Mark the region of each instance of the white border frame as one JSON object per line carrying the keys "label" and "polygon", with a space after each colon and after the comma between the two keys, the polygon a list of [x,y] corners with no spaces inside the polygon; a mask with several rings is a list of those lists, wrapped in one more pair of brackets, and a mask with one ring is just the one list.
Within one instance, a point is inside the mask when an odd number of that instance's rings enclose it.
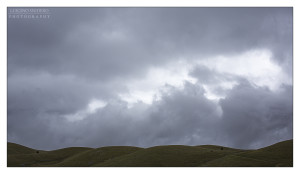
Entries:
{"label": "white border frame", "polygon": [[[181,173],[186,172],[191,173],[208,172],[218,173],[249,173],[253,174],[253,172],[271,172],[273,174],[285,172],[292,173],[299,173],[300,164],[299,163],[299,151],[297,147],[300,147],[299,134],[299,128],[295,126],[298,124],[299,106],[297,109],[297,104],[299,104],[299,92],[295,89],[299,89],[299,76],[300,69],[298,68],[299,64],[298,55],[299,45],[298,34],[294,31],[299,31],[299,13],[298,9],[299,5],[298,0],[100,0],[94,1],[82,0],[78,1],[74,0],[12,0],[7,1],[3,0],[0,3],[0,38],[2,38],[0,42],[1,49],[0,50],[0,97],[0,120],[0,173],[16,173],[18,172],[35,174],[36,173],[68,172],[77,173],[88,172],[97,173],[101,172],[126,173],[151,173],[155,172],[170,173]],[[293,85],[294,93],[294,109],[293,116],[294,152],[294,168],[210,168],[7,168],[7,157],[6,153],[7,139],[7,7],[15,7],[13,6],[26,7],[90,7],[94,6],[99,7],[140,7],[144,6],[159,7],[188,7],[192,6],[199,7],[265,7],[293,7],[294,14],[293,19],[294,32],[293,36],[294,40],[293,47],[294,52],[293,55],[293,67],[294,72],[293,77],[294,81]]]}

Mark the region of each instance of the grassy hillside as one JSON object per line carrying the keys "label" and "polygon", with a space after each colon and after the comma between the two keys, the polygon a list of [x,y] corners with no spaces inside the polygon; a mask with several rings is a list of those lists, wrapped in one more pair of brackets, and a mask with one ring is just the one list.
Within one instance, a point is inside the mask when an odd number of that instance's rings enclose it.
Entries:
{"label": "grassy hillside", "polygon": [[27,153],[10,154],[9,152],[14,151],[14,148],[19,146],[14,146],[16,145],[12,143],[8,143],[8,154],[7,156],[8,166],[39,166],[54,165],[74,155],[91,149],[92,148],[78,147],[73,147],[67,148],[51,151],[45,151],[33,150],[31,154],[29,151],[23,151]]}
{"label": "grassy hillside", "polygon": [[35,153],[36,151],[36,150],[23,146],[18,144],[12,143],[8,143],[8,147],[7,152],[8,155],[23,154],[28,154]]}
{"label": "grassy hillside", "polygon": [[144,148],[125,146],[118,146],[104,147],[92,149],[93,148],[74,147],[56,150],[54,151],[39,151],[26,147],[12,143],[8,143],[8,166],[61,166],[59,167],[70,166],[76,167],[85,166],[120,167],[149,167],[153,166],[158,167],[165,167],[169,166],[178,167],[184,166],[197,167],[203,166],[212,167],[224,166],[228,167],[233,166],[293,166],[293,140],[288,140],[263,148],[255,150],[243,150],[211,145],[195,146],[172,145],[166,146],[157,146],[148,148]]}
{"label": "grassy hillside", "polygon": [[217,159],[210,161],[205,164],[201,165],[204,166],[233,166],[231,165],[238,166],[250,166],[248,167],[255,166],[266,166],[270,167],[275,166],[284,166],[288,167],[289,166],[293,166],[293,140],[289,140],[287,141],[279,142],[279,143],[263,148],[256,150],[250,150],[239,153],[228,155],[222,158]]}
{"label": "grassy hillside", "polygon": [[[176,145],[170,146],[161,146],[153,147],[145,149],[126,155],[106,161],[102,163],[97,164],[94,166],[120,166],[124,167],[129,166],[158,166],[163,167],[170,166],[174,167],[179,166],[197,166],[201,164],[233,153],[233,151],[222,150],[218,149],[211,149],[199,147],[186,146]],[[235,150],[238,151],[240,150]]]}
{"label": "grassy hillside", "polygon": [[111,147],[105,147],[89,150],[72,156],[59,163],[55,164],[55,166],[71,166],[75,167],[86,166],[90,166],[107,161],[108,160],[113,159],[117,157],[132,153],[141,149],[143,148],[134,147],[122,146],[113,146]]}

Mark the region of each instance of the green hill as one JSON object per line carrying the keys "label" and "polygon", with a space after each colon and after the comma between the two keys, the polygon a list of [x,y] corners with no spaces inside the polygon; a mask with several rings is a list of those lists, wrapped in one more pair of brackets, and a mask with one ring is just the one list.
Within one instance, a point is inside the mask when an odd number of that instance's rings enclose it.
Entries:
{"label": "green hill", "polygon": [[255,150],[244,150],[225,147],[212,145],[192,146],[177,145],[161,146],[157,146],[148,148],[144,148],[125,146],[115,146],[96,148],[73,147],[51,151],[39,151],[12,143],[8,143],[7,153],[8,165],[9,167],[16,166],[49,166],[65,167],[69,166],[78,167],[82,166],[121,167],[189,167],[198,167],[202,166],[213,167],[223,166],[227,167],[240,166],[289,166],[293,166],[293,140],[288,140],[263,148]]}
{"label": "green hill", "polygon": [[238,166],[255,166],[257,167],[262,166],[266,166],[270,167],[275,166],[293,166],[293,140],[289,140],[287,141],[283,141],[267,147],[256,150],[250,150],[239,153],[228,155],[222,158],[217,159],[210,161],[208,163],[201,165],[204,166],[233,166],[231,165]]}
{"label": "green hill", "polygon": [[107,161],[108,160],[113,159],[117,157],[132,153],[141,149],[143,148],[134,147],[122,146],[113,146],[111,147],[104,147],[90,150],[71,156],[73,157],[68,158],[63,161],[59,163],[55,164],[55,166],[71,166],[75,167],[86,166],[90,166]]}
{"label": "green hill", "polygon": [[35,153],[36,151],[36,150],[23,146],[18,144],[12,143],[8,143],[8,147],[7,152],[8,155],[23,154],[28,154]]}
{"label": "green hill", "polygon": [[8,152],[13,152],[15,147],[17,147],[16,151],[21,152],[18,150],[20,150],[19,146],[14,146],[16,145],[12,143],[8,143],[8,151],[7,160],[8,166],[39,166],[54,165],[74,155],[91,149],[92,148],[78,147],[73,147],[67,148],[51,151],[45,151],[33,150],[33,148],[31,153],[29,153],[29,150],[23,152],[25,152],[26,153],[11,154]]}

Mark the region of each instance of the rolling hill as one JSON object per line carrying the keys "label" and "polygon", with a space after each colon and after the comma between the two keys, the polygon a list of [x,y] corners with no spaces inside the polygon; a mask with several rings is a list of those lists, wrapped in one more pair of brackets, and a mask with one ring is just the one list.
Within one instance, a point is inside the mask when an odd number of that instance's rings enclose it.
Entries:
{"label": "rolling hill", "polygon": [[86,167],[90,166],[93,167],[276,167],[293,167],[293,140],[287,140],[270,146],[255,150],[244,150],[225,147],[212,145],[192,146],[177,145],[159,146],[145,148],[126,146],[113,146],[97,148],[73,147],[50,151],[44,151],[32,149],[24,146],[12,143],[7,143],[7,155],[8,167]]}

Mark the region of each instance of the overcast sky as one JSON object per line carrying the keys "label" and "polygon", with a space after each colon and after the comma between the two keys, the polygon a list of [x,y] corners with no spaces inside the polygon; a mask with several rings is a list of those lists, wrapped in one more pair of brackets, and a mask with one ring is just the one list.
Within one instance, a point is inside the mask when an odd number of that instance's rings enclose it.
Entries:
{"label": "overcast sky", "polygon": [[8,19],[8,135],[8,141],[17,143],[34,148],[49,150],[72,146],[98,147],[116,145],[125,145],[145,147],[174,144],[194,145],[213,144],[239,148],[260,148],[284,140],[293,139],[293,79],[292,75],[293,59],[293,8],[47,8],[50,13],[50,19]]}

